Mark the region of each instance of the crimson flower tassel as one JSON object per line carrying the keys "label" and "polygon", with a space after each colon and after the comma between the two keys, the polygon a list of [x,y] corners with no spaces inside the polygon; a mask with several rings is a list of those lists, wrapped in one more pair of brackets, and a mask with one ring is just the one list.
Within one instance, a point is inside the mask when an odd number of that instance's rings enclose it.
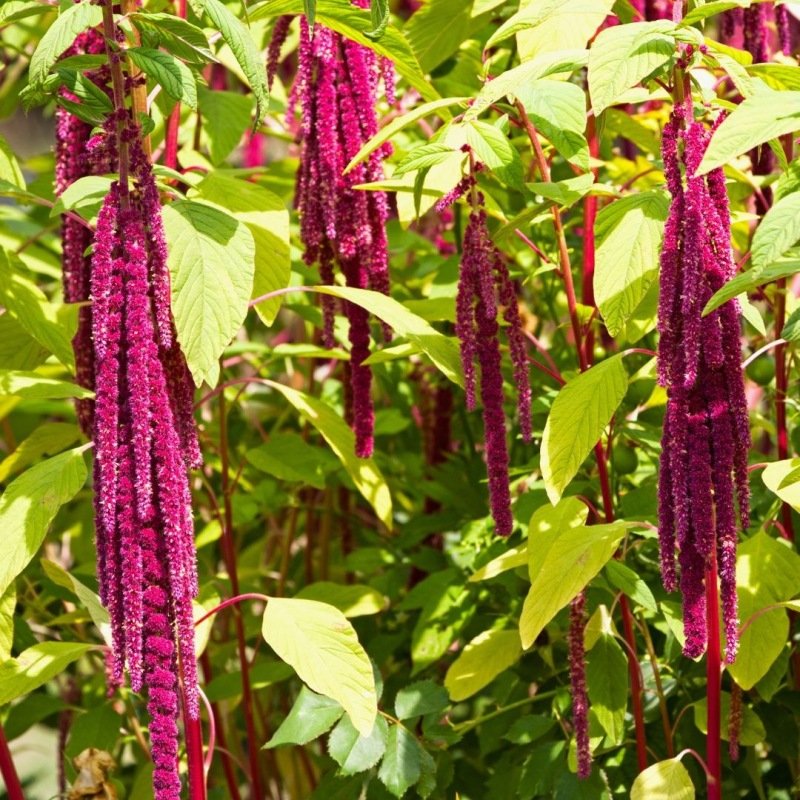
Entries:
{"label": "crimson flower tassel", "polygon": [[[301,21],[298,73],[293,93],[301,107],[300,139],[301,151],[295,201],[300,215],[305,262],[318,265],[323,284],[333,284],[335,268],[339,268],[348,286],[389,293],[388,248],[385,227],[389,212],[386,193],[358,191],[355,186],[384,179],[382,160],[391,152],[388,143],[375,150],[368,159],[344,175],[346,165],[378,130],[376,111],[379,77],[383,79],[387,95],[393,92],[390,63],[378,59],[373,51],[318,24],[311,33],[304,16]],[[374,411],[371,394],[371,370],[362,363],[369,356],[370,332],[368,313],[359,307],[347,302],[344,309],[348,321],[351,351],[348,417],[355,432],[357,456],[369,457],[373,450]],[[324,319],[323,336],[326,346],[333,346],[334,298],[325,297],[322,303]],[[361,0],[356,4],[365,8],[368,4]]]}
{"label": "crimson flower tassel", "polygon": [[[142,148],[140,131],[126,111],[119,135],[126,141],[133,187],[113,183],[99,213],[91,263],[92,330],[95,346],[96,397],[94,427],[95,461],[94,469],[98,574],[101,600],[110,612],[113,645],[112,680],[120,685],[126,666],[133,691],[147,690],[155,800],[179,800],[182,794],[178,768],[178,718],[181,702],[190,717],[197,720],[199,710],[192,605],[197,586],[188,468],[199,466],[201,458],[192,416],[193,383],[176,338],[170,307],[170,290],[159,196],[149,160]],[[106,125],[106,140],[111,147],[120,111]]]}
{"label": "crimson flower tassel", "polygon": [[[710,297],[735,274],[730,241],[730,218],[723,174],[720,168],[703,177],[696,174],[711,135],[684,107],[677,107],[665,127],[661,146],[666,178],[672,201],[662,247],[658,323],[659,334],[658,379],[669,392],[663,431],[659,484],[659,532],[663,583],[669,592],[681,587],[687,657],[698,657],[706,650],[707,638],[704,577],[707,565],[715,552],[718,563],[728,664],[734,661],[739,643],[735,569],[738,530],[736,508],[738,500],[739,525],[748,527],[749,499],[747,464],[750,437],[741,361],[740,334],[737,303],[729,302],[704,317],[702,312]],[[680,577],[674,563],[677,546]]]}
{"label": "crimson flower tassel", "polygon": [[589,702],[586,681],[584,634],[586,611],[586,599],[585,592],[581,592],[570,604],[570,625],[568,635],[569,667],[572,702],[573,726],[575,731],[577,754],[577,773],[579,778],[584,779],[590,777],[592,761],[589,734]]}
{"label": "crimson flower tassel", "polygon": [[497,533],[503,536],[510,535],[513,527],[509,486],[509,459],[506,438],[503,384],[499,338],[498,309],[502,305],[517,392],[519,420],[524,441],[529,442],[531,438],[531,394],[525,343],[515,290],[504,259],[491,240],[481,194],[475,190],[474,179],[471,175],[466,182],[462,181],[446,198],[455,197],[469,190],[473,193],[473,206],[465,232],[456,301],[456,334],[459,340],[464,376],[467,408],[472,411],[476,405],[476,361],[480,369],[480,394],[483,410],[485,451],[491,512]]}

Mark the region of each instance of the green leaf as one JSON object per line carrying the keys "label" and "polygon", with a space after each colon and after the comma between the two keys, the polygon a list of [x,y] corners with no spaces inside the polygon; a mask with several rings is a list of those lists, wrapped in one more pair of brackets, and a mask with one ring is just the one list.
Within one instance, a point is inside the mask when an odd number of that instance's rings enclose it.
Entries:
{"label": "green leaf", "polygon": [[4,137],[0,136],[0,179],[4,180],[24,190],[26,186],[24,177],[20,168],[16,157],[8,143]]}
{"label": "green leaf", "polygon": [[618,336],[643,300],[658,274],[659,256],[664,226],[669,210],[669,201],[662,191],[649,191],[622,197],[603,207],[599,213],[595,225],[596,249],[596,264],[594,280],[594,290],[597,303],[609,332],[613,336]]}
{"label": "green leaf", "polygon": [[611,584],[643,607],[653,612],[658,612],[658,607],[656,601],[648,585],[631,569],[619,561],[612,560],[605,567],[606,576]]}
{"label": "green leaf", "polygon": [[87,611],[108,645],[112,645],[109,614],[102,604],[97,594],[55,562],[42,558],[40,562],[46,576],[56,584],[74,593]]}
{"label": "green leaf", "polygon": [[66,667],[97,646],[85,643],[52,641],[37,644],[23,651],[19,656],[0,663],[0,707],[32,691],[64,671]]}
{"label": "green leaf", "polygon": [[162,87],[168,96],[187,105],[193,109],[197,109],[197,88],[195,79],[193,74],[183,62],[166,52],[142,47],[132,47],[125,51],[127,55],[135,65]]}
{"label": "green leaf", "polygon": [[173,310],[179,341],[196,384],[206,381],[212,386],[216,385],[219,375],[219,359],[224,349],[238,331],[246,315],[253,282],[255,247],[252,235],[246,225],[216,208],[203,203],[179,200],[163,207],[164,226],[169,247],[168,262],[172,280]]}
{"label": "green leaf", "polygon": [[429,142],[413,148],[396,166],[392,178],[398,178],[408,173],[438,164],[448,159],[454,153],[453,148],[437,142]]}
{"label": "green leaf", "polygon": [[256,118],[259,122],[266,116],[269,103],[269,94],[265,62],[248,28],[219,0],[191,0],[192,7],[199,16],[206,14],[229,47],[248,82],[256,101]]}
{"label": "green leaf", "polygon": [[800,127],[800,92],[763,90],[741,102],[720,125],[714,133],[696,174],[701,175],[730,162],[740,155],[769,141],[796,130]]}
{"label": "green leaf", "polygon": [[790,315],[785,324],[783,329],[780,334],[780,337],[790,342],[795,342],[800,341],[800,308],[798,308]]}
{"label": "green leaf", "polygon": [[399,798],[414,784],[419,780],[421,772],[421,762],[420,751],[416,741],[406,729],[398,725],[392,725],[389,730],[386,753],[377,776],[392,795]]}
{"label": "green leaf", "polygon": [[76,425],[64,423],[50,422],[37,428],[0,462],[0,483],[4,483],[10,475],[18,472],[45,455],[56,455],[67,447],[80,439],[81,435],[80,431]]}
{"label": "green leaf", "polygon": [[510,549],[505,553],[493,559],[470,576],[468,582],[476,582],[492,578],[506,571],[527,565],[528,561],[527,543],[526,543]]}
{"label": "green leaf", "polygon": [[424,72],[430,72],[457,52],[461,45],[469,37],[471,18],[471,3],[460,0],[429,0],[416,11],[404,25],[403,31]]}
{"label": "green leaf", "polygon": [[389,0],[371,0],[370,8],[373,30],[365,32],[365,36],[370,39],[375,40],[379,39],[383,34],[389,22],[390,16]]}
{"label": "green leaf", "polygon": [[[438,94],[426,77],[404,34],[389,22],[379,39],[372,39],[367,35],[373,31],[373,24],[370,14],[354,5],[348,0],[316,0],[316,21],[328,28],[352,40],[373,50],[379,55],[390,59],[394,64],[398,73],[427,100],[438,100]],[[255,20],[288,14],[304,13],[303,0],[265,0],[250,12],[250,19]]]}
{"label": "green leaf", "polygon": [[514,630],[491,629],[480,634],[469,642],[459,656],[449,667],[445,677],[445,686],[453,702],[460,702],[474,695],[490,683],[499,675],[517,662],[522,654],[519,631]]}
{"label": "green leaf", "polygon": [[754,270],[764,268],[785,254],[800,238],[800,191],[781,198],[771,207],[762,218],[753,236],[751,251],[751,261]]}
{"label": "green leaf", "polygon": [[385,753],[389,734],[388,725],[386,721],[382,716],[378,716],[369,735],[365,736],[357,731],[348,717],[343,717],[332,731],[328,740],[328,754],[340,765],[339,774],[344,775],[352,775],[369,769],[376,765]]}
{"label": "green leaf", "polygon": [[5,592],[0,595],[0,664],[10,658],[12,649],[14,634],[14,612],[16,607],[17,597],[16,586],[13,583],[6,588]]}
{"label": "green leaf", "polygon": [[440,712],[447,707],[449,703],[447,690],[431,680],[423,680],[411,684],[398,691],[395,700],[395,712],[399,720],[404,720]]}
{"label": "green leaf", "polygon": [[637,776],[631,789],[631,800],[695,800],[695,789],[688,772],[677,757],[669,760],[662,761],[648,767]]}
{"label": "green leaf", "polygon": [[47,377],[35,372],[0,369],[0,396],[15,396],[26,399],[90,398],[94,396],[93,392],[76,384]]}
{"label": "green leaf", "polygon": [[369,586],[357,584],[339,584],[327,581],[319,581],[307,585],[296,594],[295,598],[323,601],[337,608],[348,618],[376,614],[382,611],[386,604],[386,599],[379,591]]}
{"label": "green leaf", "polygon": [[[250,678],[252,689],[259,690],[283,682],[295,676],[294,670],[288,665],[278,660],[268,660],[258,659],[256,663],[250,670]],[[213,702],[241,697],[242,691],[242,676],[240,670],[225,671],[218,675],[208,684],[204,687],[207,698]],[[300,697],[307,693],[319,699],[321,707],[337,707],[340,717],[344,712],[339,704],[325,697],[317,695],[303,686]],[[294,712],[294,707],[281,727],[286,724]],[[336,720],[334,719],[328,726],[332,725]],[[275,737],[279,736],[276,730]]]}
{"label": "green leaf", "polygon": [[738,275],[729,281],[712,296],[703,310],[704,316],[718,308],[726,302],[743,293],[749,292],[761,285],[767,284],[782,278],[791,276],[800,272],[800,260],[794,259],[783,259],[763,269],[751,269]]}
{"label": "green leaf", "polygon": [[342,418],[325,402],[309,395],[269,380],[268,385],[282,393],[285,397],[305,419],[314,425],[340,460],[359,491],[374,509],[379,520],[391,531],[393,523],[391,495],[382,474],[373,459],[360,459],[354,455],[355,442],[354,434]]}
{"label": "green leaf", "polygon": [[0,25],[2,25],[28,17],[48,13],[53,9],[50,6],[39,2],[23,2],[23,0],[7,0],[0,7]]}
{"label": "green leaf", "polygon": [[4,593],[7,588],[22,571],[37,552],[53,519],[61,506],[71,500],[85,483],[87,472],[83,457],[84,448],[76,448],[44,461],[29,469],[9,484],[0,498],[0,528],[3,532],[3,557],[0,561],[0,594]]}
{"label": "green leaf", "polygon": [[749,6],[749,0],[713,0],[709,1],[699,5],[688,12],[681,21],[681,26],[690,26],[702,21],[709,17],[737,7]]}
{"label": "green leaf", "polygon": [[600,724],[614,745],[621,744],[624,738],[625,728],[625,715],[629,690],[628,681],[628,662],[621,648],[612,635],[602,635],[589,652],[586,661],[586,676],[588,692],[591,708]]}
{"label": "green leaf", "polygon": [[635,86],[669,60],[675,53],[674,24],[667,20],[657,20],[650,22],[639,22],[605,28],[595,38],[589,53],[588,80],[593,110],[596,116],[619,100],[625,92]]}
{"label": "green leaf", "polygon": [[519,625],[522,644],[525,649],[529,648],[544,628],[558,612],[579,594],[611,558],[624,535],[626,524],[622,522],[608,524],[562,528],[551,528],[529,533],[529,551],[531,558],[532,583],[524,603]]}
{"label": "green leaf", "polygon": [[202,30],[184,19],[169,13],[149,13],[140,12],[127,15],[131,21],[143,35],[143,37],[152,48],[160,46],[185,62],[200,64],[216,60],[209,47],[208,40]]}
{"label": "green leaf", "polygon": [[[755,614],[767,607],[789,600],[797,594],[797,588],[800,583],[800,557],[793,550],[761,531],[739,546],[737,560],[737,590],[740,619],[745,623]],[[741,688],[748,691],[763,677],[780,654],[789,631],[788,617],[784,609],[774,609],[760,615],[745,628],[740,638],[739,651],[735,662],[727,668],[734,679]],[[764,470],[764,482],[772,489],[775,464]]]}
{"label": "green leaf", "polygon": [[587,456],[600,438],[627,391],[628,377],[619,354],[600,363],[569,381],[560,391],[553,404],[543,434],[541,453],[541,469],[547,492],[552,504],[557,502]]}
{"label": "green leaf", "polygon": [[586,65],[590,54],[585,50],[569,50],[555,53],[549,53],[525,62],[519,66],[502,73],[492,80],[486,83],[464,115],[464,122],[470,122],[504,97],[517,97],[519,92],[526,92],[525,87],[533,80],[569,73]]}
{"label": "green leaf", "polygon": [[415,344],[425,353],[447,378],[458,385],[463,385],[463,377],[458,346],[455,340],[440,333],[424,320],[406,309],[401,303],[381,293],[364,289],[336,286],[310,287],[313,291],[338,297],[354,303],[364,308],[390,326],[394,332]]}
{"label": "green leaf", "polygon": [[594,176],[592,172],[555,182],[532,182],[526,183],[526,187],[532,192],[563,207],[569,207],[589,193],[594,183]]}
{"label": "green leaf", "polygon": [[24,268],[16,256],[10,256],[0,247],[0,302],[25,331],[45,348],[56,356],[59,361],[70,369],[75,366],[70,334],[58,320],[56,307],[48,301],[45,295],[36,285],[20,273]]}
{"label": "green leaf", "polygon": [[47,28],[31,58],[28,74],[30,86],[35,90],[41,90],[50,70],[64,51],[71,47],[76,37],[89,28],[98,25],[102,18],[101,7],[90,3],[82,2],[66,6],[53,23]]}
{"label": "green leaf", "polygon": [[326,486],[326,474],[336,463],[328,451],[320,447],[315,447],[307,443],[300,435],[293,433],[272,434],[265,443],[246,452],[247,461],[260,470],[286,481],[299,482],[321,489]]}
{"label": "green leaf", "polygon": [[[72,103],[72,109],[76,106],[87,112],[93,121],[97,121],[97,124],[102,124],[106,115],[113,110],[113,105],[108,95],[91,80],[81,73],[65,69],[59,64],[56,69],[64,84],[76,98],[79,103]],[[58,101],[64,100],[62,95]]]}
{"label": "green leaf", "polygon": [[519,154],[502,131],[493,125],[475,119],[466,126],[466,136],[468,144],[472,147],[478,160],[491,170],[503,181],[509,183],[512,187],[522,189],[524,170]]}
{"label": "green leaf", "polygon": [[266,641],[281,659],[294,668],[298,675],[312,690],[330,697],[342,705],[358,731],[366,736],[372,731],[377,713],[377,703],[374,674],[369,659],[358,640],[355,630],[342,612],[328,604],[310,600],[270,597],[263,619],[262,633]]}
{"label": "green leaf", "polygon": [[[385,142],[390,140],[395,134],[417,121],[436,112],[440,112],[450,106],[467,102],[470,98],[462,97],[456,97],[436,100],[423,104],[412,110],[393,119],[379,130],[377,134],[366,143],[353,158],[344,170],[344,174],[350,171],[359,163],[363,162],[373,152]],[[439,116],[443,118],[450,117],[449,112],[446,116],[440,113]]]}
{"label": "green leaf", "polygon": [[289,714],[264,746],[268,749],[288,744],[304,745],[328,731],[344,715],[344,710],[339,703],[325,696],[318,694],[303,686]]}
{"label": "green leaf", "polygon": [[503,738],[517,745],[526,745],[530,744],[538,739],[546,733],[556,724],[554,718],[544,715],[526,715],[516,720]]}
{"label": "green leaf", "polygon": [[532,55],[584,46],[611,11],[614,0],[529,0],[520,3],[520,10],[512,16],[494,32],[485,45],[485,50],[513,36],[517,35],[522,60],[526,62]]}
{"label": "green leaf", "polygon": [[[555,506],[546,504],[537,509],[531,517],[528,524],[528,535],[526,544],[527,562],[529,579],[532,583],[538,575],[550,544],[553,540],[551,535],[552,531],[558,531],[581,527],[585,524],[588,517],[588,508],[578,497],[568,497],[560,500]],[[534,557],[530,551],[530,543],[535,540],[538,542],[539,549]]]}
{"label": "green leaf", "polygon": [[120,728],[124,723],[122,715],[116,712],[110,704],[104,703],[78,715],[70,726],[69,737],[65,750],[65,755],[70,758],[74,758],[88,748],[95,748],[108,751],[112,751],[120,735]]}
{"label": "green leaf", "polygon": [[50,216],[55,217],[67,211],[74,211],[86,220],[92,219],[98,212],[112,184],[112,179],[105,176],[90,175],[78,179],[68,186],[57,199],[51,211]]}
{"label": "green leaf", "polygon": [[[257,298],[288,286],[291,272],[289,213],[282,199],[262,186],[249,181],[240,180],[218,172],[213,172],[189,192],[191,196],[195,196],[228,212],[250,229],[255,245],[255,268],[252,293],[252,298]],[[278,296],[261,302],[254,307],[261,320],[267,325],[272,325],[281,306],[282,298]]]}
{"label": "green leaf", "polygon": [[252,101],[250,96],[234,92],[199,88],[199,108],[203,118],[203,134],[208,140],[210,161],[215,165],[221,164],[239,144],[250,123]]}
{"label": "green leaf", "polygon": [[[742,746],[753,746],[762,742],[767,738],[766,730],[761,720],[751,707],[742,702],[741,709],[741,718],[738,741]],[[727,692],[721,692],[721,739],[729,742],[729,730],[731,703],[731,695]],[[707,734],[707,717],[708,713],[707,698],[703,697],[693,705],[694,721],[696,726],[702,734]]]}

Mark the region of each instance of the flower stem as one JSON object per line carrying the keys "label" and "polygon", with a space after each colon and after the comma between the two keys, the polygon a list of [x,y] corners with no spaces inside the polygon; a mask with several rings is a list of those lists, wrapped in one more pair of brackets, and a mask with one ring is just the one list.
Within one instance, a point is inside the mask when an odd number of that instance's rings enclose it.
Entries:
{"label": "flower stem", "polygon": [[0,723],[0,774],[4,781],[9,800],[25,800],[25,796],[9,749],[4,730]]}
{"label": "flower stem", "polygon": [[708,791],[708,800],[721,800],[721,660],[719,602],[716,557],[712,550],[710,562],[706,569],[706,596],[707,632],[708,642],[706,656],[707,678],[707,738],[706,755]]}
{"label": "flower stem", "polygon": [[[164,165],[171,169],[177,169],[178,138],[181,110],[181,103],[177,101],[168,118],[165,128],[164,155]],[[187,5],[186,0],[178,0],[177,5],[177,16],[185,20],[187,12]]]}
{"label": "flower stem", "polygon": [[[779,460],[786,460],[789,456],[789,445],[786,412],[787,382],[786,343],[779,339],[785,323],[786,295],[786,278],[778,281],[776,285],[775,330],[776,339],[782,342],[775,350],[776,386],[775,404],[776,408],[776,432],[778,456]],[[787,503],[782,503],[781,516],[784,530],[788,539],[793,542],[795,538],[794,533],[791,508]]]}

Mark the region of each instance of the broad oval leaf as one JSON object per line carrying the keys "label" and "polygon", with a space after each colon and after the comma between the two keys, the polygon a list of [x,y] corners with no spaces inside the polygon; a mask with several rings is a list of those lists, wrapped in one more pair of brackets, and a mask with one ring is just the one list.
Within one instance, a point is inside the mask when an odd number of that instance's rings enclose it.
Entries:
{"label": "broad oval leaf", "polygon": [[445,687],[454,702],[462,701],[474,695],[494,680],[497,676],[517,662],[522,653],[518,631],[494,629],[480,634],[469,642],[459,656],[450,666],[445,677]]}
{"label": "broad oval leaf", "polygon": [[264,746],[265,750],[287,744],[304,745],[328,731],[344,715],[344,709],[337,701],[312,691],[304,685],[289,713],[270,739]]}
{"label": "broad oval leaf", "polygon": [[601,436],[627,391],[628,377],[622,362],[622,353],[600,363],[569,381],[560,391],[553,404],[543,434],[541,453],[541,469],[549,499],[555,504]]}
{"label": "broad oval leaf", "polygon": [[386,720],[381,715],[376,718],[372,731],[366,736],[359,733],[353,725],[349,717],[344,716],[331,732],[328,741],[328,754],[340,765],[339,773],[343,775],[350,775],[370,769],[382,758],[386,750],[389,732]]}
{"label": "broad oval leaf", "polygon": [[419,745],[412,735],[403,727],[399,725],[392,725],[389,731],[386,753],[378,774],[379,778],[389,792],[398,798],[402,797],[410,787],[420,779],[422,763]]}
{"label": "broad oval leaf", "polygon": [[659,762],[647,768],[636,777],[631,790],[631,800],[695,800],[695,789],[688,772],[678,758],[674,758]]}
{"label": "broad oval leaf", "polygon": [[751,251],[751,259],[754,270],[764,268],[785,254],[800,238],[800,192],[796,192],[780,199],[767,211],[757,228],[753,236]]}
{"label": "broad oval leaf", "polygon": [[295,598],[317,600],[331,605],[337,608],[348,618],[376,614],[383,610],[386,604],[386,598],[377,590],[369,586],[357,584],[339,584],[328,581],[319,581],[307,585],[296,594]]}
{"label": "broad oval leaf", "polygon": [[625,655],[613,636],[601,635],[586,656],[586,677],[588,694],[591,708],[600,724],[612,742],[616,744],[622,743],[625,731],[625,717],[629,690],[628,663]]}
{"label": "broad oval leaf", "polygon": [[0,500],[0,528],[3,532],[3,557],[0,561],[0,596],[7,588],[29,563],[40,547],[50,525],[61,506],[71,500],[86,482],[87,471],[83,456],[85,447],[73,449],[42,462],[24,472],[7,486]]}
{"label": "broad oval leaf", "polygon": [[14,396],[29,399],[90,398],[94,396],[93,392],[81,386],[66,381],[50,378],[35,372],[11,370],[0,370],[0,395],[7,396]]}
{"label": "broad oval leaf", "polygon": [[197,109],[197,88],[195,79],[193,74],[183,62],[166,52],[142,47],[132,47],[125,51],[127,55],[135,65],[162,87],[169,97],[185,104],[193,109]]}
{"label": "broad oval leaf", "polygon": [[213,206],[197,202],[178,200],[163,207],[164,225],[169,248],[168,262],[172,280],[173,310],[179,340],[196,384],[206,381],[211,386],[216,385],[219,375],[219,357],[239,329],[246,315],[253,285],[255,247],[252,234],[245,224]]}
{"label": "broad oval leaf", "polygon": [[369,659],[358,640],[355,630],[342,612],[328,604],[310,600],[270,597],[263,617],[262,632],[264,638],[280,658],[294,668],[300,678],[314,691],[336,700],[345,709],[357,730],[364,735],[370,735],[377,713],[377,700],[373,670]]}

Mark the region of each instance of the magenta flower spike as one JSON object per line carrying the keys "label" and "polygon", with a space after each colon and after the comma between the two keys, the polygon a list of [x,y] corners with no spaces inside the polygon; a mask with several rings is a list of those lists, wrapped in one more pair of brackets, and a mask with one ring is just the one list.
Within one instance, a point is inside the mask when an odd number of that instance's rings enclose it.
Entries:
{"label": "magenta flower spike", "polygon": [[[747,462],[750,439],[740,351],[740,333],[736,303],[731,301],[703,318],[703,309],[713,294],[735,274],[730,241],[730,212],[721,168],[701,177],[695,174],[710,137],[709,131],[688,116],[687,108],[676,108],[663,133],[662,154],[672,203],[665,230],[660,273],[658,378],[669,393],[663,431],[659,484],[659,535],[663,584],[668,591],[681,587],[686,638],[684,653],[692,658],[704,654],[707,644],[705,574],[712,557],[717,558],[728,664],[735,660],[738,644],[735,565],[738,530],[749,525]],[[676,569],[676,549],[680,574]]]}
{"label": "magenta flower spike", "polygon": [[[390,152],[388,144],[379,148],[345,175],[344,169],[379,128],[375,111],[381,79],[388,102],[394,102],[394,76],[392,66],[377,57],[373,51],[317,24],[311,32],[304,16],[300,23],[299,65],[289,108],[300,105],[299,139],[301,148],[295,202],[299,213],[305,263],[318,266],[322,283],[333,285],[337,268],[348,286],[389,293],[388,250],[385,227],[390,211],[385,192],[367,192],[353,188],[361,184],[379,181],[384,177],[382,161]],[[356,437],[356,453],[361,457],[371,456],[373,449],[374,410],[371,389],[371,369],[362,363],[369,356],[371,335],[368,314],[361,308],[345,302],[343,310],[348,322],[351,353],[346,413]],[[334,298],[323,297],[323,340],[326,346],[334,346]],[[282,35],[278,25],[289,25],[278,22],[274,36]]]}
{"label": "magenta flower spike", "polygon": [[592,759],[589,735],[589,701],[586,683],[586,676],[584,642],[584,626],[586,614],[586,594],[582,591],[570,604],[570,624],[568,636],[570,687],[571,685],[573,724],[576,738],[578,777],[584,780],[590,776],[592,767]]}

